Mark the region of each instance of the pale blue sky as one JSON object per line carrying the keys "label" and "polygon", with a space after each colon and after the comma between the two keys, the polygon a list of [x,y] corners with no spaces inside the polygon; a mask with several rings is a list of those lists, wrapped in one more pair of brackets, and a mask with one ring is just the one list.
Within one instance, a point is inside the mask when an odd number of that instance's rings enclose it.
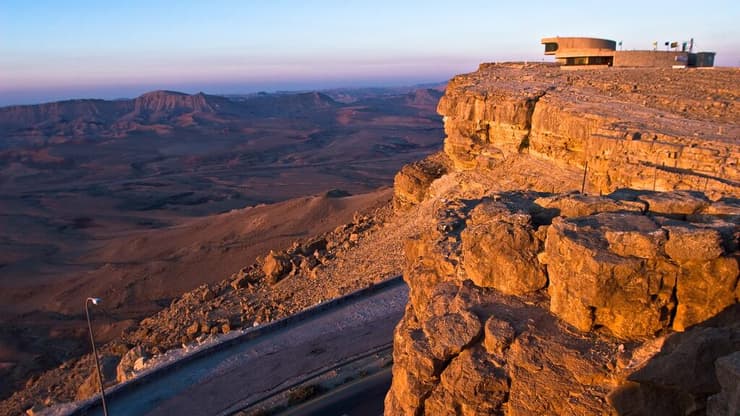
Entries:
{"label": "pale blue sky", "polygon": [[622,40],[624,49],[648,49],[654,41],[695,39],[697,49],[717,51],[717,65],[740,66],[740,1],[639,1],[585,2],[563,1],[384,1],[322,0],[162,1],[84,1],[0,0],[0,105],[82,97],[131,97],[152,89],[174,89],[188,92],[235,93],[262,90],[317,88],[340,86],[396,85],[445,80],[456,73],[473,71],[480,62],[510,60],[544,60],[539,39],[546,36],[591,36]]}

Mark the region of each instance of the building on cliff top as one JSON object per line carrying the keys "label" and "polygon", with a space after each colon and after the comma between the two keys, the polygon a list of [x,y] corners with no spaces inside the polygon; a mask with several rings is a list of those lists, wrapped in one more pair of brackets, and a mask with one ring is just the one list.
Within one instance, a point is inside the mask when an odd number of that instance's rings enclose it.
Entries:
{"label": "building on cliff top", "polygon": [[692,47],[687,52],[685,42],[679,52],[677,42],[667,44],[675,49],[663,51],[656,50],[632,50],[624,51],[616,49],[617,44],[614,40],[583,37],[553,37],[541,39],[541,43],[545,45],[545,55],[554,55],[557,62],[565,69],[592,68],[613,66],[618,67],[662,67],[675,68],[698,67],[713,67],[715,52],[691,52]]}

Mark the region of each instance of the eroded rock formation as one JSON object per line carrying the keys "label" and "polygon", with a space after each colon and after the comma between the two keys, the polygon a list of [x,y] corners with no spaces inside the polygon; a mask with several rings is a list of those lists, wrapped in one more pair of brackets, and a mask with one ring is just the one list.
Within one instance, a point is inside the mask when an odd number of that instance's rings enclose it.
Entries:
{"label": "eroded rock formation", "polygon": [[[737,382],[736,353],[740,348],[738,261],[740,191],[737,159],[740,152],[738,115],[725,112],[735,106],[738,88],[715,88],[706,76],[740,81],[740,72],[601,71],[567,72],[544,65],[482,65],[478,72],[453,78],[438,108],[445,117],[447,173],[424,180],[405,180],[424,170],[412,165],[403,170],[396,179],[397,209],[415,209],[429,218],[426,226],[406,244],[404,276],[411,289],[409,305],[395,332],[393,382],[385,401],[387,415],[698,414],[723,412]],[[689,85],[712,100],[705,102],[671,96]],[[655,83],[667,78],[672,84],[662,88]]]}
{"label": "eroded rock formation", "polygon": [[690,189],[703,191],[711,196],[734,195],[740,181],[737,113],[738,89],[732,86],[740,76],[735,69],[721,70],[708,74],[697,71],[677,71],[656,69],[595,71],[562,71],[558,68],[540,65],[482,64],[478,72],[452,78],[438,110],[445,118],[445,151],[457,169],[484,169],[499,165],[500,160],[523,153],[582,171],[587,166],[587,188],[592,193],[607,193],[623,187],[654,190]]}
{"label": "eroded rock formation", "polygon": [[450,160],[444,152],[438,152],[420,161],[406,165],[395,175],[394,182],[394,207],[397,209],[405,209],[419,203],[426,197],[426,193],[432,182],[445,174],[449,170]]}

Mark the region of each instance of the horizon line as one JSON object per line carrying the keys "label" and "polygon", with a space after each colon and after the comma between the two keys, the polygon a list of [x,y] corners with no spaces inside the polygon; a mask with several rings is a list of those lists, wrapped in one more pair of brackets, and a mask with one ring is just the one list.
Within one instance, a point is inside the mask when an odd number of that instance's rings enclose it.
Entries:
{"label": "horizon line", "polygon": [[[234,88],[234,91],[208,92],[202,88],[170,88],[166,87],[160,88],[142,88],[144,92],[118,96],[104,93],[105,89],[115,87],[115,84],[91,87],[91,90],[101,89],[100,95],[96,95],[83,93],[78,95],[72,94],[58,94],[67,96],[66,98],[50,99],[46,100],[42,99],[37,100],[31,99],[26,102],[0,102],[0,108],[40,105],[62,102],[93,100],[112,101],[132,100],[150,93],[159,92],[166,92],[182,94],[190,96],[201,94],[222,97],[254,95],[262,93],[267,94],[296,94],[312,92],[323,92],[335,90],[345,90],[407,88],[421,88],[428,86],[442,85],[449,83],[449,78],[443,80],[423,81],[412,83],[375,83],[369,82],[355,85],[347,84],[339,84],[339,86],[292,88],[288,87],[282,88],[278,87],[264,88],[242,89]],[[20,93],[29,90],[15,90]]]}

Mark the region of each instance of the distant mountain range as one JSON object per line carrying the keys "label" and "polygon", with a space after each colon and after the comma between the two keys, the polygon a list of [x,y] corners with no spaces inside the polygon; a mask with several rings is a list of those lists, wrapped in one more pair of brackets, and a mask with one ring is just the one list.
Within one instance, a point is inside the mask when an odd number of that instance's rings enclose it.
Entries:
{"label": "distant mountain range", "polygon": [[58,135],[65,136],[93,135],[114,136],[146,126],[167,125],[173,127],[188,127],[202,125],[226,124],[232,121],[261,117],[297,115],[302,112],[336,108],[341,105],[327,95],[315,92],[286,95],[260,95],[239,101],[231,100],[225,97],[200,93],[191,95],[172,91],[153,91],[133,99],[112,101],[96,99],[71,100],[34,105],[13,106],[0,108],[0,131],[13,135],[50,136]]}
{"label": "distant mountain range", "polygon": [[110,137],[120,137],[134,131],[144,131],[158,133],[170,132],[172,128],[205,127],[227,127],[244,121],[274,117],[298,117],[309,112],[313,118],[317,112],[331,111],[350,104],[357,105],[363,100],[377,104],[377,100],[383,99],[385,104],[395,104],[413,107],[435,105],[443,93],[438,89],[422,89],[412,90],[404,94],[393,94],[396,90],[387,90],[387,96],[379,92],[384,89],[374,89],[374,94],[364,90],[331,90],[338,100],[322,92],[280,93],[270,94],[264,93],[242,96],[222,96],[199,93],[191,95],[173,91],[153,91],[132,99],[107,100],[95,99],[78,99],[34,105],[0,107],[0,133],[10,136],[52,137],[56,136],[71,137],[93,136]]}

